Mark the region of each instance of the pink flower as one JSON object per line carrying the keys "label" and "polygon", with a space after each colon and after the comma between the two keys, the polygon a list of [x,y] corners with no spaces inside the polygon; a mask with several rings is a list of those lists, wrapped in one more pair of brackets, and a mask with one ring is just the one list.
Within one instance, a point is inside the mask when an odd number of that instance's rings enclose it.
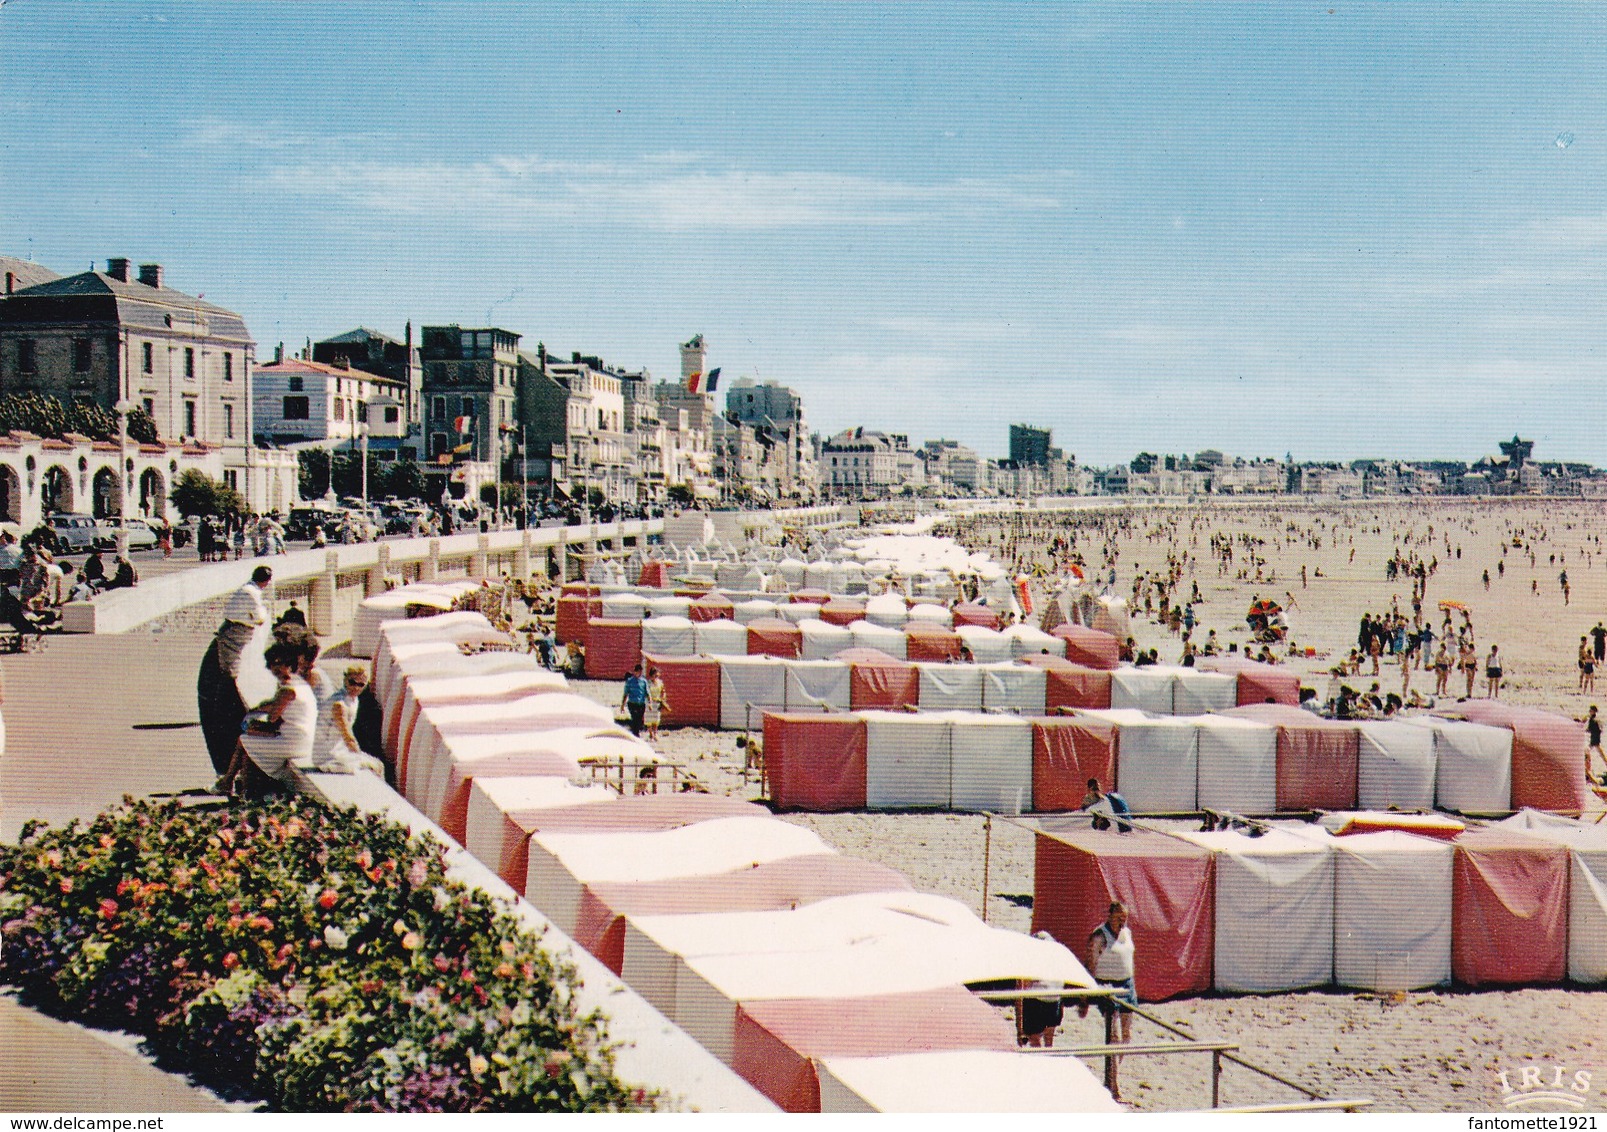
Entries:
{"label": "pink flower", "polygon": [[453,963],[443,954],[437,954],[434,958],[433,962],[436,970],[442,972],[449,971]]}
{"label": "pink flower", "polygon": [[118,914],[119,906],[115,900],[108,898],[99,901],[99,912],[101,917],[105,919],[112,919]]}
{"label": "pink flower", "polygon": [[372,856],[366,848],[359,851],[356,857],[356,863],[361,869],[368,870],[372,865]]}
{"label": "pink flower", "polygon": [[222,965],[225,970],[231,970],[239,965],[239,958],[237,954],[231,951],[223,956],[222,961]]}
{"label": "pink flower", "polygon": [[317,900],[319,907],[325,910],[329,910],[334,906],[338,899],[338,894],[332,889],[325,889],[320,895]]}
{"label": "pink flower", "polygon": [[413,861],[408,871],[407,877],[410,884],[415,888],[423,886],[428,878],[428,861],[422,858]]}
{"label": "pink flower", "polygon": [[417,949],[420,945],[422,941],[420,936],[415,932],[409,931],[401,938],[401,945],[404,950],[412,951]]}
{"label": "pink flower", "polygon": [[60,880],[59,885],[60,891],[65,894],[72,893],[74,884],[72,877],[65,877]]}

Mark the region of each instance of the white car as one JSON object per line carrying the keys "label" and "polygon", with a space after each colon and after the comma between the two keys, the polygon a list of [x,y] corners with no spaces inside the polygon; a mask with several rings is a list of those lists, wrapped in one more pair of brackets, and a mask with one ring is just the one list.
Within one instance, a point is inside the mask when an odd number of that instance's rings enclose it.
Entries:
{"label": "white car", "polygon": [[115,547],[119,529],[126,531],[129,550],[153,549],[159,542],[158,536],[145,520],[137,518],[125,520],[111,518],[101,521],[101,540],[97,540],[101,549],[111,549]]}

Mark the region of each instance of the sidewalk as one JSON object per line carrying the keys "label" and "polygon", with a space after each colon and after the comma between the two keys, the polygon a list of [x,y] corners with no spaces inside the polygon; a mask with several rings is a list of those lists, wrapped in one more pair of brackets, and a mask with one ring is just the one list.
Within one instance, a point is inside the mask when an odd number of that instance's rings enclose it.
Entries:
{"label": "sidewalk", "polygon": [[[92,816],[129,794],[142,795],[208,785],[214,777],[197,724],[195,673],[209,636],[137,634],[112,637],[53,636],[43,652],[4,657],[6,745],[0,764],[0,840],[14,841],[24,821],[38,817],[54,824]],[[130,1049],[82,1027],[43,1016],[7,998],[0,998],[0,1111],[77,1113],[106,1112],[227,1111],[215,1096],[161,1070]],[[188,724],[175,728],[141,726]]]}

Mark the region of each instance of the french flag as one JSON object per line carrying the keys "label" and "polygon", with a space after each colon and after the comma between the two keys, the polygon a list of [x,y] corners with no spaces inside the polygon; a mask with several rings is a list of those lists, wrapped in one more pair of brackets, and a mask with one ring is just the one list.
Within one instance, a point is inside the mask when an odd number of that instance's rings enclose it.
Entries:
{"label": "french flag", "polygon": [[689,377],[687,386],[689,391],[695,394],[706,394],[715,392],[721,371],[718,367],[705,374],[701,373],[694,373]]}

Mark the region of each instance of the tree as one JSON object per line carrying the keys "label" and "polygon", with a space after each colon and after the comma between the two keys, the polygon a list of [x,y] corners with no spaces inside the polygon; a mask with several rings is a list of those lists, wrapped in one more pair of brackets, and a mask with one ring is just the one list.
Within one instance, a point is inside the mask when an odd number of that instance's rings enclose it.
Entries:
{"label": "tree", "polygon": [[[53,439],[62,439],[68,432],[83,435],[99,441],[115,442],[120,438],[116,413],[93,403],[63,401],[47,394],[24,392],[0,398],[0,433],[18,430]],[[129,438],[135,442],[154,443],[159,439],[154,421],[142,407],[136,407],[128,415],[127,425]]]}
{"label": "tree", "polygon": [[[508,510],[516,510],[523,505],[524,498],[524,490],[521,484],[502,483],[501,488],[501,508]],[[489,507],[496,496],[496,484],[482,484],[480,491],[480,502],[484,505]]]}
{"label": "tree", "polygon": [[695,496],[691,486],[684,483],[670,485],[667,490],[667,497],[670,502],[682,506],[689,506],[694,502]]}
{"label": "tree", "polygon": [[216,516],[243,513],[245,509],[244,502],[239,493],[197,469],[185,469],[175,480],[170,497],[175,507],[181,515]]}
{"label": "tree", "polygon": [[417,462],[410,457],[405,457],[392,462],[384,474],[384,494],[396,496],[401,499],[423,499],[425,485],[423,472]]}
{"label": "tree", "polygon": [[309,448],[298,452],[298,488],[301,498],[310,500],[323,497],[328,492],[331,481],[331,460],[329,450],[318,448]]}

